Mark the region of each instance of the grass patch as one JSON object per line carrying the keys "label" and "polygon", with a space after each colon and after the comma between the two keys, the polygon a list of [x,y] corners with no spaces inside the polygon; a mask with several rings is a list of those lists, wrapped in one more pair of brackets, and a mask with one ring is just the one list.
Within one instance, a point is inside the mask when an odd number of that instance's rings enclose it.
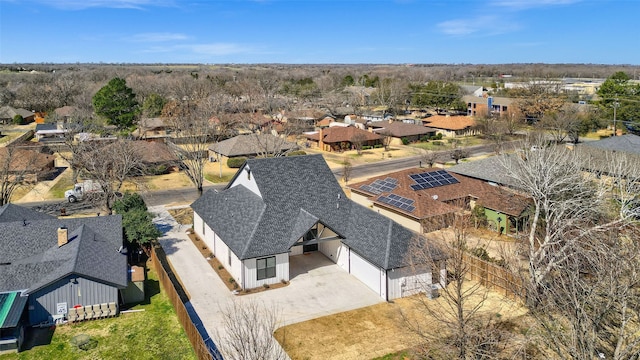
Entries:
{"label": "grass patch", "polygon": [[172,209],[168,210],[169,214],[179,223],[182,225],[189,225],[193,224],[193,211],[190,207],[186,207],[188,208]]}
{"label": "grass patch", "polygon": [[65,173],[61,175],[60,174],[61,178],[50,188],[49,193],[53,198],[64,198],[65,191],[73,188],[74,184],[72,180],[72,174],[68,173]]}
{"label": "grass patch", "polygon": [[235,174],[224,174],[224,172],[222,177],[219,176],[219,173],[206,173],[205,175],[205,179],[210,182],[215,183],[229,183]]}
{"label": "grass patch", "polygon": [[[183,359],[188,360],[197,359],[187,338],[178,320],[174,309],[164,290],[161,290],[157,276],[153,270],[149,270],[147,282],[145,288],[147,295],[146,301],[133,307],[145,311],[127,314],[122,314],[116,318],[94,320],[68,325],[58,326],[55,330],[47,329],[42,330],[45,339],[49,336],[51,342],[46,345],[35,346],[18,354],[3,355],[2,360],[15,359],[150,359]],[[73,337],[80,334],[88,334],[95,343],[95,347],[84,351],[76,348],[70,342]]]}

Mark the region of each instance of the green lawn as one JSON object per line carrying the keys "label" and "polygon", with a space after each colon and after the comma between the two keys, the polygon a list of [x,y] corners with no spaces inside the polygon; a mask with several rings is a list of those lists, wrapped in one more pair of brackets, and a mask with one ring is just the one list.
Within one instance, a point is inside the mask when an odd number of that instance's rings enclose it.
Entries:
{"label": "green lawn", "polygon": [[52,186],[49,191],[52,197],[57,198],[64,198],[64,194],[66,190],[72,189],[74,186],[70,173],[64,172],[61,176],[57,183]]}
{"label": "green lawn", "polygon": [[[87,321],[71,325],[63,325],[56,328],[51,335],[51,330],[44,330],[39,334],[44,340],[45,345],[34,346],[20,353],[1,356],[2,360],[15,359],[169,359],[197,359],[180,324],[170,301],[160,286],[155,273],[150,269],[146,286],[147,301],[132,308],[145,311],[136,313],[122,314],[116,318]],[[79,350],[70,344],[71,337],[79,334],[86,334],[90,336],[96,347],[88,350]]]}

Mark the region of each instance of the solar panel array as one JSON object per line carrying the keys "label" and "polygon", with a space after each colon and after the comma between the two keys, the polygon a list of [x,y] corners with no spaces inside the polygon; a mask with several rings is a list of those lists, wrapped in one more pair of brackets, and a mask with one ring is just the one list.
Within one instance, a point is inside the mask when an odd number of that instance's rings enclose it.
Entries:
{"label": "solar panel array", "polygon": [[413,206],[414,200],[406,198],[394,194],[390,194],[387,196],[380,196],[377,200],[381,202],[395,207],[408,212],[412,212],[415,210],[415,206]]}
{"label": "solar panel array", "polygon": [[361,185],[359,188],[370,193],[376,194],[380,194],[383,192],[389,192],[393,190],[397,187],[397,179],[389,177],[383,180],[377,178],[373,183],[369,184]]}
{"label": "solar panel array", "polygon": [[421,173],[417,174],[412,174],[408,176],[416,182],[416,184],[410,186],[414,190],[420,190],[432,188],[451,184],[460,183],[453,176],[444,170],[437,170],[439,171]]}

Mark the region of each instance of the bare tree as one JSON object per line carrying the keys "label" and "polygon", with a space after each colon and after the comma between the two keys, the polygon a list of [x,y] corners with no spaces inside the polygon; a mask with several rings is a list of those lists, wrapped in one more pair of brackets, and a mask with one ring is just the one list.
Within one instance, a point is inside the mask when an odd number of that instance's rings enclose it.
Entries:
{"label": "bare tree", "polygon": [[416,303],[416,314],[400,313],[403,319],[411,331],[423,339],[424,343],[416,348],[421,358],[438,359],[491,359],[504,350],[507,333],[499,328],[494,309],[489,310],[485,309],[488,290],[478,282],[470,281],[470,267],[465,250],[471,246],[468,239],[468,220],[461,216],[454,216],[452,223],[453,236],[440,239],[415,238],[411,247],[409,260],[416,275],[420,269],[431,268],[431,279],[427,278],[421,286],[428,295],[432,292],[431,281],[437,282],[441,262],[446,261],[447,275],[446,283],[440,283],[439,297],[443,298],[436,302],[423,294],[412,298]]}
{"label": "bare tree", "polygon": [[390,146],[393,139],[393,137],[391,133],[386,129],[378,133],[382,138],[382,141],[385,151],[389,151]]}
{"label": "bare tree", "polygon": [[10,203],[13,195],[16,190],[27,185],[28,182],[36,182],[40,176],[44,173],[45,162],[47,162],[47,155],[39,153],[36,151],[16,148],[15,146],[6,146],[0,148],[0,206]]}
{"label": "bare tree", "polygon": [[342,178],[346,185],[351,178],[352,166],[351,162],[347,156],[346,155],[342,163],[342,172],[343,170]]}
{"label": "bare tree", "polygon": [[605,358],[624,359],[637,359],[640,352],[640,340],[636,334],[640,312],[640,304],[637,299],[640,292],[640,248],[635,240],[640,232],[637,220],[640,216],[637,197],[640,192],[640,158],[617,153],[597,152],[570,151],[560,146],[550,147],[536,146],[534,151],[527,150],[504,163],[520,189],[529,194],[534,204],[525,249],[528,271],[522,273],[519,262],[511,262],[511,269],[517,274],[522,274],[527,291],[527,302],[538,325],[543,347],[549,352],[560,358],[580,359],[593,358],[602,354]]}
{"label": "bare tree", "polygon": [[203,191],[204,177],[204,170],[205,164],[208,158],[208,147],[210,142],[213,137],[213,128],[210,122],[211,116],[204,106],[199,108],[189,101],[173,101],[166,105],[163,112],[175,134],[175,136],[169,140],[169,147],[176,155],[180,161],[182,169],[201,195]]}
{"label": "bare tree", "polygon": [[112,213],[113,206],[122,190],[122,187],[126,181],[131,181],[137,176],[144,174],[144,166],[141,160],[141,155],[135,149],[131,140],[120,140],[110,141],[106,144],[98,140],[82,142],[82,145],[76,149],[77,152],[73,154],[75,164],[81,168],[80,172],[83,178],[91,180],[99,184],[101,191],[92,195],[88,200],[94,202],[103,207],[108,214]]}
{"label": "bare tree", "polygon": [[429,150],[425,150],[425,151],[422,155],[421,160],[427,164],[429,168],[433,167],[437,159],[438,155],[436,152]]}
{"label": "bare tree", "polygon": [[579,134],[579,130],[581,123],[581,119],[578,110],[575,106],[566,106],[557,111],[552,111],[545,114],[540,122],[540,126],[550,134],[552,135],[556,143],[562,143],[567,136],[572,142],[577,143]]}
{"label": "bare tree", "polygon": [[276,309],[269,308],[260,303],[251,300],[243,301],[236,300],[221,310],[223,315],[221,327],[217,334],[217,343],[222,356],[226,359],[259,360],[268,359],[287,359],[289,358],[273,336],[278,324],[278,314]]}
{"label": "bare tree", "polygon": [[451,159],[455,161],[456,164],[458,164],[460,160],[467,158],[469,154],[468,150],[460,148],[453,149],[450,155]]}
{"label": "bare tree", "polygon": [[357,152],[358,156],[362,154],[362,150],[365,140],[366,142],[366,137],[363,133],[359,132],[358,132],[354,134],[350,140],[353,147]]}

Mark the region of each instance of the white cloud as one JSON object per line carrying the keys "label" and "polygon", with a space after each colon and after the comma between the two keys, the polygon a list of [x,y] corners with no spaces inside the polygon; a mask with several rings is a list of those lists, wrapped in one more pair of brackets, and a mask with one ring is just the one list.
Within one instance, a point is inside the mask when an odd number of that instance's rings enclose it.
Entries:
{"label": "white cloud", "polygon": [[498,18],[495,16],[478,16],[480,17],[472,18],[458,19],[441,22],[436,25],[440,31],[447,35],[460,36],[476,34],[487,35],[496,35],[517,30],[521,27],[505,18]]}
{"label": "white cloud", "polygon": [[523,10],[532,8],[536,8],[554,6],[568,5],[580,2],[581,0],[495,0],[490,3],[490,5],[509,8],[515,10]]}
{"label": "white cloud", "polygon": [[116,8],[137,9],[141,9],[152,6],[171,6],[175,5],[174,0],[31,0],[34,2],[65,10],[80,10],[90,8]]}
{"label": "white cloud", "polygon": [[131,36],[132,37],[126,39],[135,42],[158,42],[177,41],[184,40],[188,39],[188,36],[183,34],[177,33],[142,33]]}
{"label": "white cloud", "polygon": [[184,55],[191,53],[195,55],[218,56],[223,56],[237,54],[250,54],[255,53],[255,50],[250,47],[238,44],[230,43],[210,43],[208,44],[188,44],[165,46],[156,46],[150,47],[142,51],[146,53],[163,53],[178,52]]}

